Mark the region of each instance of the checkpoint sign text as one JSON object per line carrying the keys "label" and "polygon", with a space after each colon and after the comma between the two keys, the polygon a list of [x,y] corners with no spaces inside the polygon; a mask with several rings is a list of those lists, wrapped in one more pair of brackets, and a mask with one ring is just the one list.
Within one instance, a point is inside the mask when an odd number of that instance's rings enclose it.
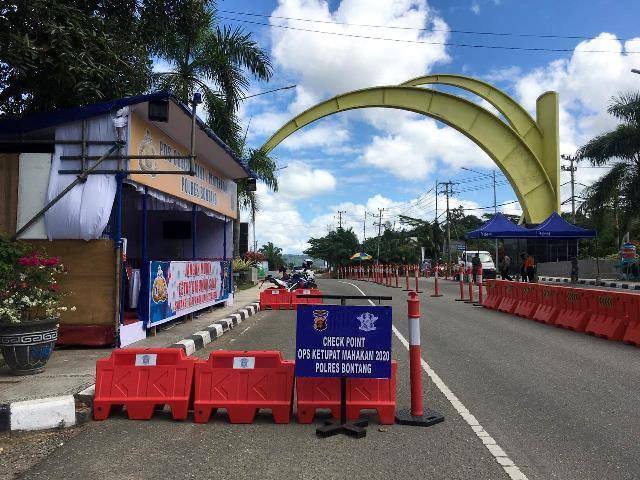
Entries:
{"label": "checkpoint sign text", "polygon": [[299,305],[297,312],[296,347],[296,361],[295,366],[296,376],[305,377],[349,377],[372,378],[389,378],[391,374],[391,345],[392,311],[390,306],[350,306],[328,305]]}

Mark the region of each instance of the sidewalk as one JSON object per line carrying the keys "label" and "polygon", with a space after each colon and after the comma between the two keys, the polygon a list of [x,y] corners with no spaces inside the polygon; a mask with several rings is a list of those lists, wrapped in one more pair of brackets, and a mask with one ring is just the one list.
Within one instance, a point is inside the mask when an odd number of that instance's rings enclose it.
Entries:
{"label": "sidewalk", "polygon": [[[30,400],[37,400],[68,395],[74,395],[93,385],[95,381],[95,364],[97,359],[110,356],[112,348],[65,348],[55,350],[43,373],[29,376],[13,376],[7,366],[0,367],[0,410],[15,402]],[[229,316],[251,303],[258,301],[259,293],[258,286],[237,291],[232,306],[213,307],[210,312],[203,313],[191,320],[173,324],[162,330],[158,329],[158,334],[130,345],[125,348],[156,347],[167,347],[180,342],[189,337],[195,332],[203,330],[214,322]]]}
{"label": "sidewalk", "polygon": [[[620,289],[640,290],[640,282],[627,280],[608,279],[602,278],[598,283],[594,277],[594,279],[590,279],[580,278],[577,283],[579,285],[584,285],[604,287]],[[567,277],[558,277],[540,276],[539,281],[547,283],[571,283],[571,279]]]}

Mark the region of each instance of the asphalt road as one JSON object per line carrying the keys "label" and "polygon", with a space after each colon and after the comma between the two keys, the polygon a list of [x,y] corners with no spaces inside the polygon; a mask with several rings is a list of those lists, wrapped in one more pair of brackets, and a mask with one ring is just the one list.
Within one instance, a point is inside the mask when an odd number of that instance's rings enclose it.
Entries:
{"label": "asphalt road", "polygon": [[[21,478],[29,479],[228,478],[289,478],[312,479],[355,478],[503,479],[510,478],[468,423],[471,414],[529,479],[640,479],[640,417],[637,413],[640,400],[640,349],[560,329],[453,301],[457,285],[442,281],[444,297],[434,298],[422,293],[422,333],[423,357],[442,382],[425,381],[425,395],[430,407],[446,415],[445,422],[429,428],[398,426],[378,427],[373,416],[366,439],[357,440],[341,437],[320,440],[314,435],[315,425],[274,425],[269,414],[260,415],[253,425],[230,425],[221,414],[205,425],[171,421],[167,414],[158,414],[149,422],[128,421],[123,414],[116,414],[106,421],[88,424],[81,432]],[[295,311],[267,311],[249,318],[230,334],[209,345],[210,349],[278,349],[291,359],[295,349]],[[324,293],[359,294],[358,288],[370,295],[393,294],[394,324],[400,336],[408,338],[406,315],[406,292],[363,282],[343,282],[328,280],[320,282]],[[407,350],[395,335],[393,347],[398,364],[398,405],[409,405]],[[466,420],[454,407],[467,410]],[[203,358],[209,355],[206,348],[197,353]],[[448,388],[448,400],[441,390]],[[458,400],[451,401],[453,391]]]}

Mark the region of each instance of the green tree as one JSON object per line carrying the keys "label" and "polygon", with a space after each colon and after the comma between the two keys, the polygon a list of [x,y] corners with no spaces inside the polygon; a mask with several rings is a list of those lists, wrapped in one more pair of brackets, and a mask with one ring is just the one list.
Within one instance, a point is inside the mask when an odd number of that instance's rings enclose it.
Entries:
{"label": "green tree", "polygon": [[215,25],[215,3],[210,1],[194,0],[184,0],[178,11],[178,18],[174,19],[174,27],[163,34],[163,40],[155,48],[156,53],[168,64],[169,68],[154,74],[155,83],[160,89],[172,91],[187,104],[197,90],[202,94],[208,124],[237,154],[241,154],[242,132],[236,113],[239,105],[249,84],[249,75],[260,80],[269,80],[272,75],[272,67],[267,54],[251,37],[251,32],[246,32],[240,27],[230,28]]}
{"label": "green tree", "polygon": [[268,262],[269,266],[269,270],[276,270],[280,268],[284,263],[282,255],[282,249],[276,246],[271,242],[269,242],[260,248],[259,252],[263,254]]}
{"label": "green tree", "polygon": [[588,160],[593,166],[611,166],[611,169],[581,193],[585,200],[579,209],[602,223],[606,218],[614,227],[617,245],[619,247],[621,232],[629,230],[636,234],[640,233],[640,226],[638,222],[638,212],[640,208],[640,92],[624,94],[614,97],[607,111],[621,122],[617,127],[594,138],[581,147],[577,154],[579,159]]}
{"label": "green tree", "polygon": [[[240,27],[230,28],[216,25],[215,2],[210,0],[181,0],[174,3],[175,16],[171,24],[163,25],[162,41],[155,46],[154,52],[168,64],[168,68],[153,75],[157,89],[172,91],[187,104],[197,90],[202,94],[207,125],[238,155],[268,188],[277,191],[276,162],[262,151],[247,149],[237,114],[237,110],[249,85],[249,76],[265,81],[272,77],[272,67],[267,53],[252,39],[251,34]],[[239,180],[237,204],[250,212],[252,221],[260,207],[256,192],[251,190],[249,181]],[[239,254],[239,219],[234,224],[234,255]]]}
{"label": "green tree", "polygon": [[95,102],[107,99],[142,93],[149,87],[152,67],[147,44],[148,36],[143,24],[141,13],[142,2],[131,0],[94,1],[66,0],[8,0],[0,3],[0,115],[12,116]]}
{"label": "green tree", "polygon": [[324,260],[329,264],[329,268],[333,268],[339,265],[344,265],[348,264],[352,255],[358,251],[359,245],[358,238],[351,228],[347,229],[339,228],[322,237],[316,238],[311,237],[308,241],[310,247],[303,252],[308,256]]}

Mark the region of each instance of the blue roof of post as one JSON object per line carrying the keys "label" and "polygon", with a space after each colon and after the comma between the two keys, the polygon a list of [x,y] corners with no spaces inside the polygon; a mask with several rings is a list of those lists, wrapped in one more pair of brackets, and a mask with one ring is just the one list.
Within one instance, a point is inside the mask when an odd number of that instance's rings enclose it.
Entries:
{"label": "blue roof of post", "polygon": [[465,237],[471,239],[482,238],[528,238],[535,237],[535,233],[533,231],[513,223],[501,213],[496,213],[493,217],[477,229],[467,233]]}
{"label": "blue roof of post", "polygon": [[[106,114],[124,107],[155,100],[172,100],[183,110],[185,114],[191,117],[191,110],[171,92],[156,92],[153,93],[123,98],[48,112],[37,113],[23,117],[17,117],[0,119],[0,135],[18,135],[89,118]],[[203,132],[216,143],[240,165],[251,178],[256,176],[231,150],[200,118],[196,116],[196,122]]]}
{"label": "blue roof of post", "polygon": [[571,224],[564,219],[556,212],[554,212],[543,222],[538,227],[532,230],[535,232],[536,237],[549,238],[592,238],[597,236],[597,232],[594,230],[586,229]]}

